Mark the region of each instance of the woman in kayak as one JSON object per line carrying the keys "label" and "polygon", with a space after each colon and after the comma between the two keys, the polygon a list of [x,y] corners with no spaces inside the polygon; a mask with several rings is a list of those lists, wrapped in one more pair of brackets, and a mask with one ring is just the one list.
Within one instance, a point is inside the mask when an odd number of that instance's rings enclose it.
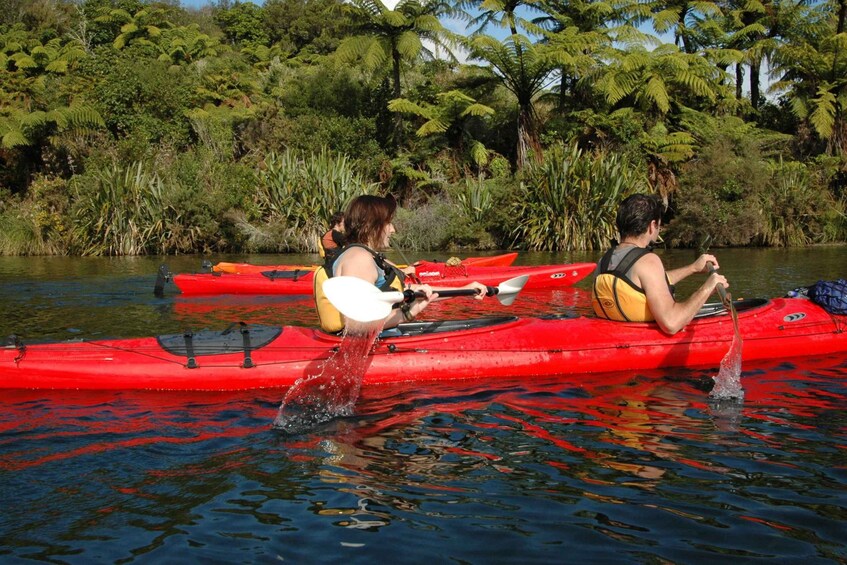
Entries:
{"label": "woman in kayak", "polygon": [[652,250],[652,246],[658,239],[662,224],[663,206],[659,199],[652,195],[636,194],[624,199],[617,212],[616,223],[621,241],[608,251],[598,263],[593,290],[592,306],[597,316],[611,320],[639,322],[655,321],[664,332],[673,335],[687,325],[719,285],[729,286],[725,277],[713,271],[701,286],[685,301],[677,302],[674,297],[674,284],[696,273],[709,273],[711,264],[716,270],[719,266],[716,257],[710,254],[703,254],[688,266],[666,271],[660,258]]}
{"label": "woman in kayak", "polygon": [[[329,260],[315,275],[315,299],[321,326],[327,332],[338,332],[344,328],[345,322],[339,311],[331,304],[322,291],[322,282],[331,276],[352,276],[360,278],[385,291],[404,289],[404,274],[376,250],[389,248],[391,236],[396,232],[392,222],[396,208],[396,201],[390,197],[363,195],[353,200],[345,214],[346,245],[338,256]],[[425,309],[438,295],[438,289],[425,285],[411,284],[406,287],[423,293],[425,297],[403,305],[393,311],[384,323],[384,328],[392,328],[405,321],[411,321]],[[461,288],[471,288],[477,290],[476,299],[483,299],[488,287],[477,282],[473,282]]]}

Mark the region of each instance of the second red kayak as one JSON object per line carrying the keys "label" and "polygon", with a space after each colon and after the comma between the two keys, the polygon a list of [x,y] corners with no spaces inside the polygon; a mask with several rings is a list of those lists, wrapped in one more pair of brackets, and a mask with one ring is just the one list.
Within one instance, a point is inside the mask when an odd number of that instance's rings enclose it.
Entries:
{"label": "second red kayak", "polygon": [[[508,279],[527,274],[529,279],[523,289],[527,290],[559,288],[573,285],[593,272],[596,263],[578,263],[557,265],[494,267],[461,266],[451,267],[441,263],[423,262],[416,269],[417,276],[422,283],[443,287],[458,287],[476,281],[489,286],[495,286]],[[239,294],[249,295],[300,294],[313,294],[314,270],[272,270],[259,273],[205,273],[168,275],[184,295]],[[160,285],[157,281],[157,290]]]}
{"label": "second red kayak", "polygon": [[[212,272],[243,274],[271,271],[299,270],[303,271],[316,270],[319,265],[259,265],[248,263],[219,262],[211,267]],[[511,252],[509,253],[483,257],[468,257],[461,260],[461,265],[468,266],[484,266],[491,267],[496,266],[501,267],[510,266],[518,256],[518,252]],[[414,264],[444,264],[437,261],[426,261],[425,260]]]}

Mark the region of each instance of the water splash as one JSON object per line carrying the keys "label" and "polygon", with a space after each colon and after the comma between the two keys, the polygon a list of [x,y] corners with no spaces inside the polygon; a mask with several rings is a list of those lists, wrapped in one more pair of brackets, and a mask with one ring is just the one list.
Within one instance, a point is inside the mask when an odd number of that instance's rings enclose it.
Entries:
{"label": "water splash", "polygon": [[321,367],[318,373],[300,379],[286,392],[273,424],[274,428],[292,434],[303,433],[334,418],[352,415],[354,406],[359,396],[362,380],[370,360],[368,355],[378,334],[382,328],[382,320],[345,333],[344,337],[338,349]]}
{"label": "water splash", "polygon": [[729,350],[720,363],[720,369],[718,374],[714,378],[714,386],[710,393],[711,398],[719,400],[725,400],[732,399],[743,400],[744,392],[741,383],[742,341],[736,325],[736,330]]}

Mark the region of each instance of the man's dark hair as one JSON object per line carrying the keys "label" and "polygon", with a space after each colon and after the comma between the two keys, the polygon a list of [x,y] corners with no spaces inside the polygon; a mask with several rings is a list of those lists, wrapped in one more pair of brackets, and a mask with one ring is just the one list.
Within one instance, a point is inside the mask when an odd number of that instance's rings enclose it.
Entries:
{"label": "man's dark hair", "polygon": [[645,232],[652,221],[661,221],[664,209],[662,202],[656,195],[635,194],[626,198],[619,206],[616,218],[616,225],[621,239],[638,236]]}
{"label": "man's dark hair", "polygon": [[340,223],[344,220],[344,213],[342,212],[336,212],[331,216],[330,221],[330,228],[334,227]]}

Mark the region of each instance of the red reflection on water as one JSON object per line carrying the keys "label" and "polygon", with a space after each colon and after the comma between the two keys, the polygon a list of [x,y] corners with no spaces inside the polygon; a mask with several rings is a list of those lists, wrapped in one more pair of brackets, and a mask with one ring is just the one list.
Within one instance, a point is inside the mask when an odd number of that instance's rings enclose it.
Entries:
{"label": "red reflection on water", "polygon": [[175,297],[173,304],[174,319],[187,328],[223,328],[234,322],[268,325],[287,325],[318,326],[318,320],[312,297],[303,295],[285,296],[239,296],[221,295],[208,297]]}
{"label": "red reflection on water", "polygon": [[794,528],[768,520],[763,519],[747,515],[739,515],[739,518],[760,524],[765,525],[772,528],[783,531],[793,531]]}
{"label": "red reflection on water", "polygon": [[[746,400],[733,412],[722,414],[709,404],[708,393],[685,383],[705,380],[707,373],[685,372],[670,374],[658,371],[639,374],[618,373],[577,377],[416,384],[408,383],[363,387],[355,415],[312,433],[284,440],[290,449],[323,451],[320,442],[328,438],[334,446],[336,463],[357,471],[360,481],[389,471],[373,466],[372,450],[383,450],[389,441],[412,442],[421,430],[449,437],[458,422],[474,421],[457,429],[473,429],[473,446],[453,441],[433,442],[427,436],[427,453],[400,457],[397,462],[423,478],[432,475],[431,484],[440,483],[435,473],[445,453],[465,459],[468,465],[486,465],[501,458],[495,446],[489,451],[479,448],[491,442],[495,432],[524,434],[582,458],[643,478],[658,479],[664,472],[654,465],[628,460],[627,452],[611,448],[620,446],[693,467],[720,470],[696,458],[668,439],[703,441],[705,435],[717,445],[737,445],[742,437],[799,454],[807,449],[794,433],[790,445],[783,445],[784,438],[761,433],[743,422],[771,422],[793,429],[813,429],[821,415],[845,409],[845,397],[826,386],[843,382],[847,369],[844,358],[804,359],[801,364],[749,366],[743,380]],[[281,398],[280,390],[229,392],[74,391],[8,390],[0,401],[0,469],[14,471],[106,451],[157,444],[192,444],[220,438],[247,437],[268,431]],[[592,427],[600,449],[579,442]],[[583,432],[572,437],[563,434],[578,425]],[[291,453],[292,458],[310,459],[309,454]],[[561,469],[569,466],[557,460],[549,463]],[[444,417],[446,424],[423,420]]]}

